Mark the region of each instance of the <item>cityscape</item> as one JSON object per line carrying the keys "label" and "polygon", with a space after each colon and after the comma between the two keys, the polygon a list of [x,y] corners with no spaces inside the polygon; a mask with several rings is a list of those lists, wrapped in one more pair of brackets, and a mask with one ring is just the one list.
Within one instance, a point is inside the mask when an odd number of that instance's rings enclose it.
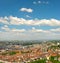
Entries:
{"label": "cityscape", "polygon": [[60,0],[0,0],[0,63],[60,63]]}
{"label": "cityscape", "polygon": [[0,63],[60,63],[60,40],[46,41],[39,41],[35,40],[37,41],[12,41],[14,42],[10,41],[6,41],[6,42],[1,41],[0,44]]}

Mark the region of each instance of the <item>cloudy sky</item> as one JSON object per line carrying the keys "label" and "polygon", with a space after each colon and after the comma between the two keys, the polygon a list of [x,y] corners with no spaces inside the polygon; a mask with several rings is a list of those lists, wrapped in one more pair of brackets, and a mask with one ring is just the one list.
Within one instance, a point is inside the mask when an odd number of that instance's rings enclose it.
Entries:
{"label": "cloudy sky", "polygon": [[52,39],[50,40],[55,39],[60,39],[60,0],[0,0],[0,40],[47,40]]}

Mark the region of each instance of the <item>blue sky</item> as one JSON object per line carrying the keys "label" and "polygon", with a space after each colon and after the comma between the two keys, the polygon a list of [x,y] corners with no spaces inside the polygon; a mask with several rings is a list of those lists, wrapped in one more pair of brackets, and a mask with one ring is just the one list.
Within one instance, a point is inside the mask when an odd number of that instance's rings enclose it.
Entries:
{"label": "blue sky", "polygon": [[[33,40],[37,39],[35,40],[46,39],[59,39],[60,35],[60,6],[59,8],[60,4],[60,0],[0,0],[0,40],[16,40],[14,39],[19,40],[25,40],[29,39]],[[32,35],[33,33],[33,37]],[[48,35],[49,34],[51,35]]]}
{"label": "blue sky", "polygon": [[[23,0],[25,1],[21,0],[13,0],[15,1],[11,0],[0,0],[0,16],[8,16],[13,15],[14,16],[26,18],[25,15],[27,14],[31,16],[33,18],[40,18],[38,19],[47,18],[48,19],[53,18],[60,19],[59,17],[60,15],[59,10],[60,12],[60,7],[59,9],[60,4],[60,0],[40,0],[42,3],[38,4],[38,3],[35,5],[33,3],[34,1],[38,2],[39,0]],[[31,13],[21,12],[19,10],[20,8],[24,8],[22,7],[27,8],[32,8],[33,9],[33,13],[29,14]],[[44,2],[48,2],[48,4],[43,4],[43,1]]]}

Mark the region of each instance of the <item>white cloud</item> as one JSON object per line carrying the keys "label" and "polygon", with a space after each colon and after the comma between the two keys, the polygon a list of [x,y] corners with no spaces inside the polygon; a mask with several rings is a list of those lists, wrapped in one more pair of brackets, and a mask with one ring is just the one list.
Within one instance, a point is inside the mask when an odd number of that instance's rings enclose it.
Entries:
{"label": "white cloud", "polygon": [[8,28],[8,25],[4,25],[5,28]]}
{"label": "white cloud", "polygon": [[41,3],[45,4],[49,4],[49,2],[48,1],[44,1]]}
{"label": "white cloud", "polygon": [[10,18],[9,16],[10,22],[10,24],[17,25],[32,25],[37,26],[35,25],[46,26],[44,25],[53,26],[60,26],[60,20],[53,19],[47,20],[48,19],[43,19],[39,20],[41,19],[33,20],[27,20],[23,18],[19,18],[11,16]]}
{"label": "white cloud", "polygon": [[27,30],[23,29],[13,29],[10,31],[17,32],[25,32]]}
{"label": "white cloud", "polygon": [[27,18],[32,18],[28,15],[26,15]]}
{"label": "white cloud", "polygon": [[33,12],[33,9],[29,8],[21,8],[20,11],[32,13],[30,12]]}
{"label": "white cloud", "polygon": [[40,20],[37,20],[39,21],[34,24],[37,25],[43,25],[54,26],[60,26],[60,20],[53,19],[47,20],[48,19],[44,19]]}
{"label": "white cloud", "polygon": [[35,27],[31,27],[33,28],[29,31],[34,32],[43,32],[43,30],[41,29],[36,29]]}
{"label": "white cloud", "polygon": [[33,3],[34,4],[36,4],[35,0]]}
{"label": "white cloud", "polygon": [[37,29],[34,27],[33,26],[31,30],[29,30],[27,31],[38,33],[51,33],[51,31],[49,30]]}
{"label": "white cloud", "polygon": [[10,31],[10,27],[9,29],[7,25],[3,25],[5,26],[0,28],[6,31]]}
{"label": "white cloud", "polygon": [[[14,39],[18,40],[22,40],[20,39],[25,40],[29,40],[29,39],[34,40],[37,39],[35,40],[42,39],[60,39],[59,37],[60,37],[60,28],[53,29],[45,30],[41,29],[37,29],[34,27],[31,28],[33,29],[27,29],[29,30],[23,29],[16,29],[12,28],[14,29],[9,28],[7,25],[3,25],[5,26],[1,28],[7,32],[0,32],[0,41],[1,39],[4,40],[8,40],[6,39],[11,40],[16,40]],[[57,33],[55,33],[56,31]],[[25,33],[22,33],[23,32]],[[59,32],[59,33],[58,33],[58,32]]]}
{"label": "white cloud", "polygon": [[48,4],[50,2],[46,1],[33,1],[33,4]]}
{"label": "white cloud", "polygon": [[[0,18],[0,21],[2,18],[2,22],[1,20],[0,22],[10,25],[23,25],[36,26],[47,26],[45,25],[52,26],[60,26],[60,20],[54,19],[32,19],[30,20],[29,18],[29,20],[22,18],[15,17],[11,16],[9,16],[8,18],[7,16],[7,20],[5,17]],[[28,15],[28,17],[29,17],[29,16]],[[5,22],[5,20],[6,20],[6,21]]]}
{"label": "white cloud", "polygon": [[1,27],[1,29],[7,32],[25,32],[27,30],[23,29],[10,29],[7,25],[3,25],[5,26]]}
{"label": "white cloud", "polygon": [[8,24],[10,23],[6,21],[8,21],[8,19],[5,15],[5,17],[0,17],[0,23]]}
{"label": "white cloud", "polygon": [[42,1],[38,1],[39,5],[41,2]]}
{"label": "white cloud", "polygon": [[37,29],[34,27],[31,28],[33,29],[27,29],[29,30],[23,29],[10,28],[6,25],[4,25],[4,26],[0,28],[3,30],[9,32],[27,32],[40,33],[53,33],[57,32],[58,33],[59,32],[60,34],[60,28],[50,29],[49,30]]}
{"label": "white cloud", "polygon": [[55,28],[57,29],[52,29],[49,31],[56,32],[60,32],[60,28]]}
{"label": "white cloud", "polygon": [[17,32],[12,32],[14,31],[10,32],[0,32],[0,40],[45,40],[48,39],[46,40],[51,39],[56,39],[54,40],[59,39],[60,39],[60,34],[54,33],[44,33],[40,32],[40,29],[39,31],[40,33],[28,31],[27,33],[27,31],[23,33]]}
{"label": "white cloud", "polygon": [[10,24],[14,25],[18,25],[23,24],[24,19],[23,18],[19,18],[11,16],[9,17],[10,23]]}

